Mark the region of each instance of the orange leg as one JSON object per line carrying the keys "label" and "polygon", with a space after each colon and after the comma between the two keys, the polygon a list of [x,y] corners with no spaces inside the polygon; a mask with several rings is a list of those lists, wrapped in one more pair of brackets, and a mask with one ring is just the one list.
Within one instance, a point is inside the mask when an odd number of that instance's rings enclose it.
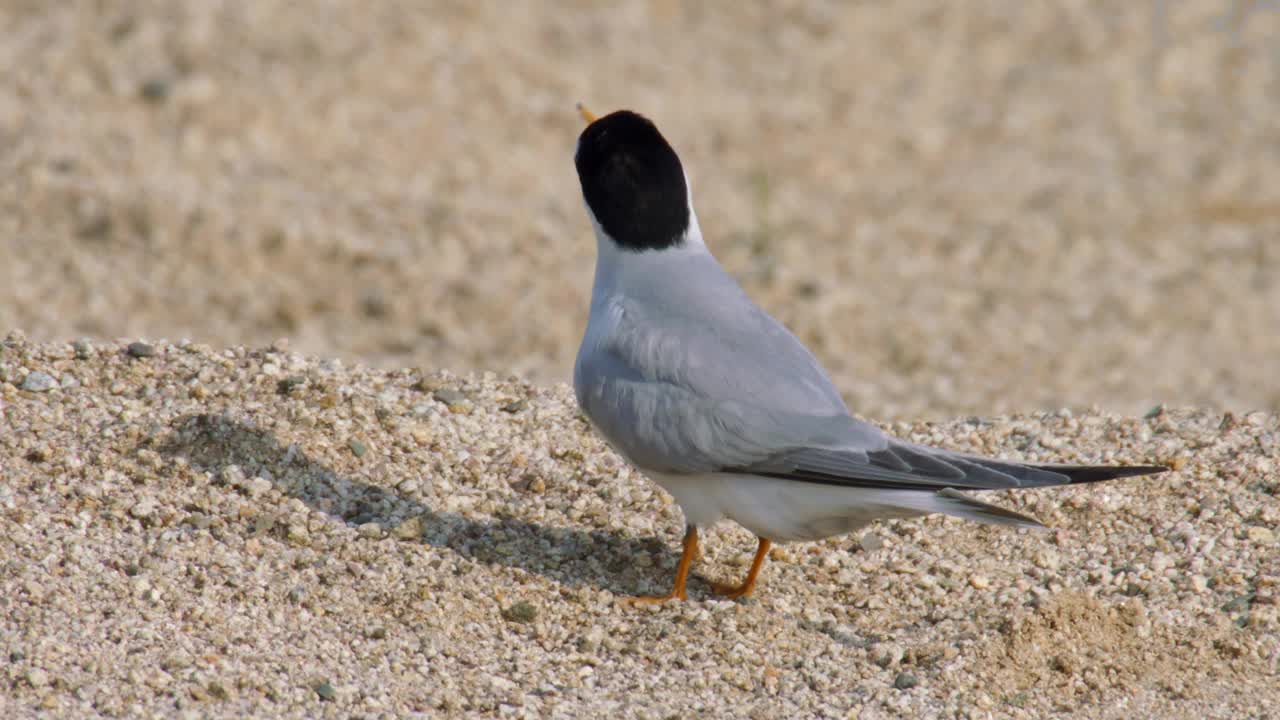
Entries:
{"label": "orange leg", "polygon": [[718,583],[712,583],[712,588],[715,593],[731,599],[736,599],[751,595],[760,572],[772,544],[769,539],[759,537],[757,550],[746,579],[741,586]]}
{"label": "orange leg", "polygon": [[695,526],[688,525],[683,541],[683,552],[677,568],[675,582],[670,592],[664,596],[644,596],[633,598],[630,602],[637,603],[659,603],[674,599],[687,600],[686,585],[691,566],[697,552],[698,544],[697,530]]}

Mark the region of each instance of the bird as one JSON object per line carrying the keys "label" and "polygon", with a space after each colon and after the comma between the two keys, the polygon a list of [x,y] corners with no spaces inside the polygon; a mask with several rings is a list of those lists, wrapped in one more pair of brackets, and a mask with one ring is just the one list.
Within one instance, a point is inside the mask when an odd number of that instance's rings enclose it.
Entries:
{"label": "bird", "polygon": [[579,103],[586,126],[578,138],[574,161],[597,249],[588,320],[574,366],[573,385],[579,407],[596,431],[625,459],[674,498],[685,518],[682,552],[669,593],[632,598],[641,603],[687,600],[688,575],[698,553],[699,531],[728,518],[757,536],[755,556],[742,583],[710,583],[713,593],[735,600],[752,594],[772,544],[816,540],[851,533],[877,520],[941,514],[997,525],[1043,529],[1036,519],[976,499],[973,492],[1089,483],[1165,472],[1167,467],[1022,463],[917,444],[892,437],[875,425],[854,417],[823,366],[792,332],[753,302],[707,248],[693,205],[689,179],[678,155],[651,120],[629,109],[597,117]]}

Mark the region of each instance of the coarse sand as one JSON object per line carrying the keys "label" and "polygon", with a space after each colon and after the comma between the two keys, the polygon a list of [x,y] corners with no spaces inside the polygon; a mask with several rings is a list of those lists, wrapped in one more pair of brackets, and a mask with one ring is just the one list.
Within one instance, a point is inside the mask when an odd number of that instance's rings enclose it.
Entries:
{"label": "coarse sand", "polygon": [[[544,3],[315,0],[0,0],[0,537],[0,717],[89,716],[855,717],[1265,718],[1280,709],[1280,477],[1276,468],[1280,415],[1280,10],[1268,2],[730,2]],[[695,579],[690,602],[636,609],[621,599],[668,588],[682,526],[678,506],[609,451],[576,411],[566,381],[586,316],[595,249],[572,166],[580,100],[600,114],[624,106],[651,116],[684,158],[707,243],[753,297],[812,346],[855,411],[914,441],[1035,461],[1170,463],[1164,476],[992,497],[1053,526],[1051,533],[985,527],[942,518],[877,524],[854,536],[775,548],[755,599],[724,603]],[[709,533],[698,578],[740,577],[754,543],[728,525]]]}
{"label": "coarse sand", "polygon": [[197,344],[31,344],[14,333],[0,348],[0,648],[0,715],[391,716],[408,714],[519,717],[1070,717],[1261,718],[1280,705],[1280,566],[1276,538],[1280,417],[1169,410],[1139,420],[1087,412],[892,424],[886,429],[915,441],[1033,461],[1167,463],[1170,474],[1105,484],[993,495],[991,499],[1052,525],[1050,532],[992,528],[939,517],[875,524],[862,535],[777,548],[753,600],[716,600],[703,580],[741,577],[754,546],[746,532],[725,525],[709,534],[688,602],[636,608],[622,599],[668,588],[681,529],[680,509],[603,445],[578,412],[569,389],[481,375],[370,369],[273,348],[216,350]]}

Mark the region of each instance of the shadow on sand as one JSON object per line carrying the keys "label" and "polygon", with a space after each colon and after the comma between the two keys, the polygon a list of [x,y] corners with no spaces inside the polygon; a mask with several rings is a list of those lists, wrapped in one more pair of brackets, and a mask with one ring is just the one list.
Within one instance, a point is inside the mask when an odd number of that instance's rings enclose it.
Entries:
{"label": "shadow on sand", "polygon": [[[349,479],[307,456],[298,446],[284,446],[268,431],[228,416],[195,413],[174,420],[173,431],[157,449],[168,456],[186,458],[189,463],[218,477],[231,466],[238,466],[248,476],[268,476],[280,491],[353,527],[372,521],[391,526],[398,519],[419,516],[423,529],[420,542],[487,564],[520,568],[570,587],[602,587],[622,596],[665,590],[678,555],[659,537],[630,537],[615,531],[596,531],[546,526],[505,515],[481,522],[453,512],[439,512],[392,489]],[[656,558],[653,567],[639,568],[633,560],[642,554]]]}

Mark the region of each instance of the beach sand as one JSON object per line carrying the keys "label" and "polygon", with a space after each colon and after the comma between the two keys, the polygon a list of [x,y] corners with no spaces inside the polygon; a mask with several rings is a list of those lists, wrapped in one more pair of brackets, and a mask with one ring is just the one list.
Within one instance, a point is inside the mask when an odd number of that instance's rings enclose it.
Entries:
{"label": "beach sand", "polygon": [[[1280,705],[1280,482],[1275,457],[1280,425],[1280,111],[1280,14],[1261,2],[1234,16],[1229,2],[1127,3],[642,3],[608,9],[587,3],[255,2],[0,2],[0,338],[0,546],[0,716],[587,717],[1265,717]],[[585,321],[595,249],[572,167],[580,100],[600,114],[624,106],[650,115],[684,158],[707,243],[753,297],[812,346],[855,411],[915,441],[1033,461],[1171,463],[1172,474],[992,498],[1053,527],[1049,533],[990,528],[942,518],[877,524],[853,536],[775,549],[755,599],[723,603],[695,578],[690,602],[636,609],[622,599],[668,588],[682,526],[678,506],[609,450],[582,419],[565,384]],[[709,534],[697,578],[729,579],[745,573],[753,539],[728,525]]]}

